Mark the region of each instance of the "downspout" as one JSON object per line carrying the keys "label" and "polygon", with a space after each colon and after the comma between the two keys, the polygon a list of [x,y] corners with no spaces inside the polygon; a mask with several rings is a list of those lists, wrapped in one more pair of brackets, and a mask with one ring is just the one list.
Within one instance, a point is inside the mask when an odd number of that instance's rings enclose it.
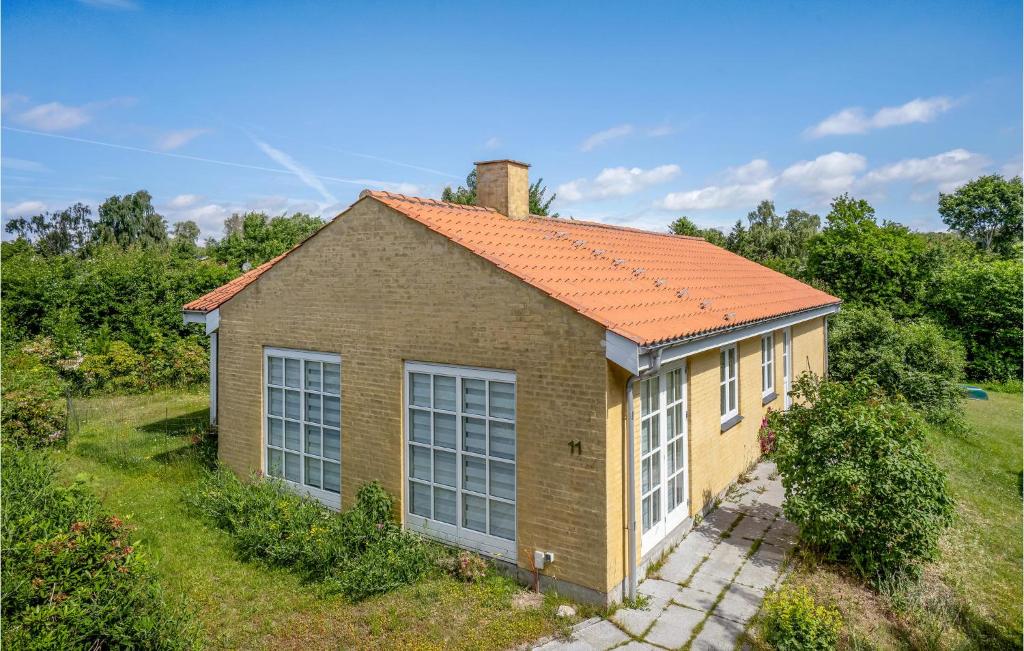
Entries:
{"label": "downspout", "polygon": [[635,382],[657,374],[660,370],[661,358],[661,349],[656,349],[651,352],[651,366],[644,372],[632,375],[627,382],[626,391],[627,426],[626,438],[627,452],[627,508],[628,518],[627,522],[628,552],[627,570],[628,576],[628,599],[636,600],[637,580],[636,519],[635,464],[634,388]]}

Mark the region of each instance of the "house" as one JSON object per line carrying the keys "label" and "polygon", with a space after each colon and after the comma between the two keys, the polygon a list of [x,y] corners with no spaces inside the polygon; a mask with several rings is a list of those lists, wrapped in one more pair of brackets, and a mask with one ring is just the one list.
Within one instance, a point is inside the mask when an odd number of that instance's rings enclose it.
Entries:
{"label": "house", "polygon": [[766,410],[786,408],[790,383],[801,371],[824,374],[826,363],[826,316],[838,310],[839,299],[699,239],[529,214],[527,164],[501,160],[477,163],[479,207],[365,190],[352,206],[299,246],[183,307],[186,321],[205,323],[211,346],[211,414],[219,427],[219,458],[241,475],[265,472],[337,509],[350,506],[360,485],[375,479],[398,498],[404,527],[511,564],[525,580],[536,567],[544,583],[579,599],[608,603],[630,594],[643,567],[684,534],[702,511],[759,457],[758,430]]}

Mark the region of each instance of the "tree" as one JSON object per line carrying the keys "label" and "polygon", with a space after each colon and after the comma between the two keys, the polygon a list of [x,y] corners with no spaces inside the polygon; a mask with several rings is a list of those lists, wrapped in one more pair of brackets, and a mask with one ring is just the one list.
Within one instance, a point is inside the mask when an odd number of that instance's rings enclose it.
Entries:
{"label": "tree", "polygon": [[1011,255],[1015,244],[1022,240],[1022,180],[1019,176],[1006,180],[1000,175],[988,175],[972,180],[950,194],[940,193],[938,210],[945,224],[975,242],[979,248],[1005,256]]}
{"label": "tree", "polygon": [[144,247],[167,242],[166,222],[163,217],[157,213],[152,204],[152,197],[146,190],[140,190],[134,193],[121,196],[116,195],[107,199],[98,209],[99,219],[95,226],[96,239],[103,244],[115,243],[124,248],[137,244]]}
{"label": "tree", "polygon": [[722,232],[714,228],[701,229],[691,220],[685,216],[681,216],[669,225],[669,229],[672,234],[704,238],[707,241],[718,246],[724,247],[726,244],[726,237]]}
{"label": "tree", "polygon": [[208,244],[208,250],[214,259],[226,263],[234,270],[240,270],[246,262],[254,266],[258,265],[286,251],[313,234],[324,225],[323,219],[302,213],[271,218],[261,212],[251,212],[243,215],[233,215],[225,220],[225,231],[229,233],[218,242]]}
{"label": "tree", "polygon": [[197,242],[200,235],[200,230],[198,226],[194,221],[188,220],[174,223],[172,231],[172,243],[175,249],[184,251],[193,252],[197,250]]}
{"label": "tree", "polygon": [[5,227],[6,231],[19,237],[33,242],[39,253],[48,256],[52,256],[79,251],[90,242],[95,224],[91,218],[91,208],[81,203],[77,203],[61,211],[38,214],[29,219],[21,218],[12,219]]}
{"label": "tree", "polygon": [[823,282],[829,289],[845,300],[883,306],[897,315],[918,314],[920,300],[929,281],[933,276],[938,259],[924,237],[899,224],[891,222],[876,223],[874,210],[866,201],[844,194],[833,201],[825,229],[810,241],[808,247],[807,274]]}
{"label": "tree", "polygon": [[[474,170],[466,176],[466,186],[459,186],[453,190],[449,185],[442,190],[441,200],[445,202],[466,205],[477,205],[477,172]],[[559,217],[558,213],[550,214],[550,207],[557,195],[553,193],[550,197],[546,197],[548,190],[543,184],[543,177],[529,186],[529,206],[530,214],[542,216]]]}

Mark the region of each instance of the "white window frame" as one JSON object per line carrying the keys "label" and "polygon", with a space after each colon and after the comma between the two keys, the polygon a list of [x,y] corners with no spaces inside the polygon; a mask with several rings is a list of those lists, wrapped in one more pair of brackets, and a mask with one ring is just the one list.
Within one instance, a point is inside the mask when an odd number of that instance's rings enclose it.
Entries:
{"label": "white window frame", "polygon": [[[721,423],[723,424],[738,416],[740,403],[739,399],[738,360],[738,348],[736,344],[720,347],[720,401]],[[735,406],[729,408],[730,403]]]}
{"label": "white window frame", "polygon": [[790,394],[792,387],[792,360],[793,356],[792,347],[792,334],[790,326],[783,329],[783,378],[784,408],[788,410],[793,402]]}
{"label": "white window frame", "polygon": [[[403,492],[405,496],[403,514],[405,528],[456,546],[471,549],[485,555],[515,563],[519,530],[518,513],[518,403],[512,420],[490,415],[490,390],[486,390],[486,416],[463,412],[462,386],[465,379],[512,383],[515,401],[518,391],[515,372],[418,362],[406,362],[404,372],[403,425]],[[431,450],[431,459],[433,464],[433,451],[456,452],[456,524],[452,524],[432,519],[412,512],[411,483],[435,485],[433,478],[429,481],[413,478],[410,471],[411,457],[410,448],[414,445]],[[479,495],[487,500],[487,520],[490,527],[490,502],[497,501],[512,505],[514,514],[515,539],[511,540],[463,527],[463,492]],[[431,421],[432,441],[430,445],[411,440],[411,423],[410,412],[415,409],[437,413],[454,414],[456,423],[456,450],[438,447],[433,442],[433,417]],[[434,406],[427,408],[412,404],[411,378],[413,373],[455,377],[456,411],[443,410]],[[490,422],[510,423],[515,427],[516,449],[512,459],[490,455]],[[513,465],[515,481],[515,499],[511,500],[492,495],[490,489],[490,460]],[[487,419],[487,453],[483,455],[463,450],[463,416]],[[488,460],[485,494],[480,495],[464,488],[463,459],[465,455]],[[431,379],[431,394],[433,402],[433,379]]]}
{"label": "white window frame", "polygon": [[[323,456],[323,439],[321,434],[319,455],[306,453],[306,424],[323,427],[323,396],[330,395],[323,391],[323,378],[321,369],[321,391],[306,388],[305,361],[339,364],[339,403],[343,411],[341,400],[341,381],[342,375],[340,355],[336,354],[272,347],[264,347],[263,359],[261,425],[262,435],[261,454],[262,464],[261,469],[264,476],[270,476],[268,447],[285,450],[284,440],[280,447],[270,445],[268,422],[268,418],[277,418],[299,423],[299,461],[300,473],[298,483],[287,479],[283,475],[277,478],[294,491],[314,498],[333,510],[340,510],[342,477],[341,472],[342,442],[341,411],[339,411],[339,457],[336,461]],[[271,388],[279,387],[270,383],[270,357],[300,360],[300,383],[298,388],[288,388],[300,391],[299,416],[297,420],[281,416],[271,415],[269,408]],[[338,493],[305,484],[305,460],[306,456],[339,465]],[[306,422],[306,392],[319,394],[321,398],[321,423]]]}
{"label": "white window frame", "polygon": [[775,390],[774,379],[775,364],[774,351],[774,333],[767,333],[761,337],[761,350],[762,356],[761,363],[762,385],[762,398],[767,398],[773,394]]}

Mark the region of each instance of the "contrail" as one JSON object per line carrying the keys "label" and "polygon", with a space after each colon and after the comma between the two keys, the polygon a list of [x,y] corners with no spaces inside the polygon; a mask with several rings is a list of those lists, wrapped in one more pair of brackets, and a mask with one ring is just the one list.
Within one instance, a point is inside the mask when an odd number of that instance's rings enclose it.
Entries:
{"label": "contrail", "polygon": [[[162,151],[89,139],[6,126],[1,126],[3,130],[32,135],[111,148],[160,156],[237,168],[269,172],[280,174],[293,175],[294,172],[286,169],[261,166]],[[353,185],[362,187],[371,186],[389,188],[402,188],[408,185],[404,183],[366,179],[357,179],[336,177],[321,175],[311,175],[317,179]]]}
{"label": "contrail", "polygon": [[337,203],[337,198],[330,193],[319,178],[312,172],[293,159],[290,155],[269,145],[261,140],[253,139],[254,143],[270,158],[290,171],[309,187],[315,190],[327,201],[331,204]]}

